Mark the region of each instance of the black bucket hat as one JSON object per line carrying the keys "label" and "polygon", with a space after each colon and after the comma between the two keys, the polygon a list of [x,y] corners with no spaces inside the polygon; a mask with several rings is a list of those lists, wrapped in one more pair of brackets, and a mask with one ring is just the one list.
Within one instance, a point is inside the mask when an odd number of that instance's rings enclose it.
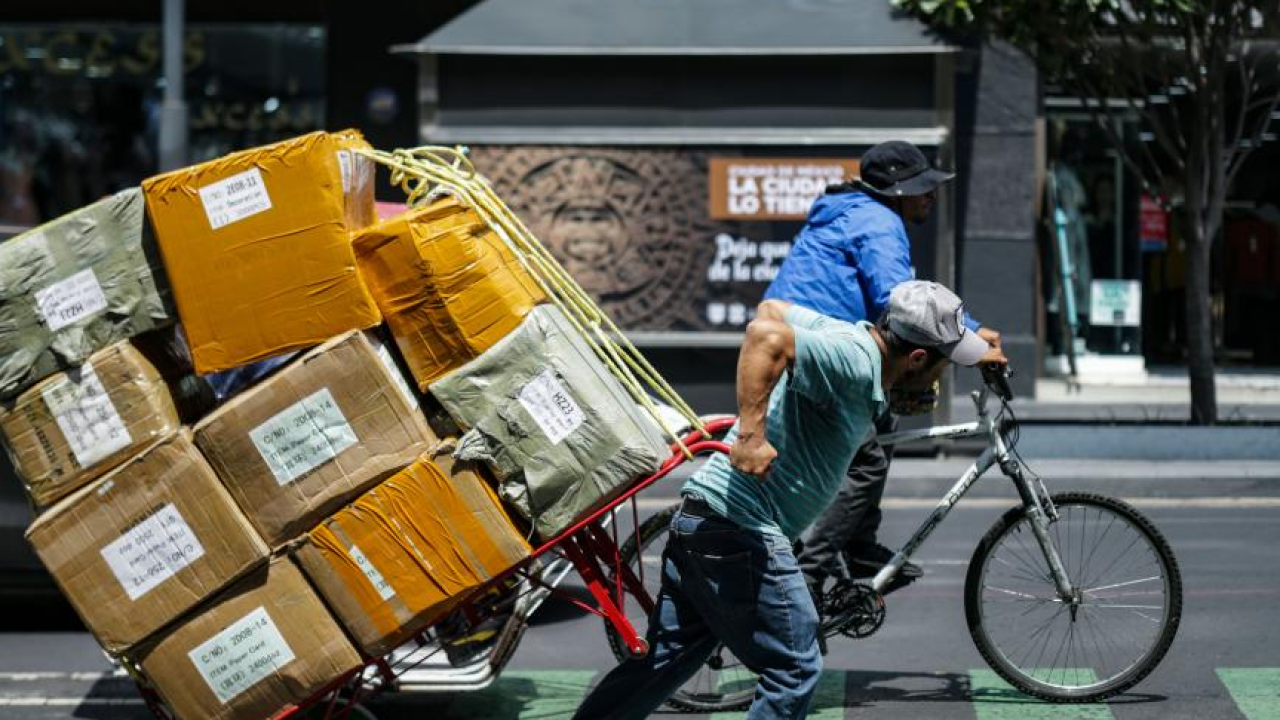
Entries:
{"label": "black bucket hat", "polygon": [[955,177],[954,173],[948,173],[931,167],[923,153],[911,143],[898,140],[882,142],[868,150],[862,157],[860,163],[860,179],[856,182],[859,190],[884,198],[925,195]]}

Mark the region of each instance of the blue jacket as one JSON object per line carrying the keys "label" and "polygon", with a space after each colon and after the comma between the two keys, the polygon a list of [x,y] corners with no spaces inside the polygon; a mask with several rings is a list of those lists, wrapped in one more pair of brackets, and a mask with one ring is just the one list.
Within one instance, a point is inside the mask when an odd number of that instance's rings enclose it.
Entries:
{"label": "blue jacket", "polygon": [[[831,317],[849,322],[878,320],[887,306],[890,292],[899,283],[914,279],[909,240],[902,219],[889,208],[863,192],[843,192],[822,195],[811,206],[805,225],[798,234],[788,255],[765,294],[765,298],[788,301]],[[965,323],[973,331],[980,326],[966,314]]]}

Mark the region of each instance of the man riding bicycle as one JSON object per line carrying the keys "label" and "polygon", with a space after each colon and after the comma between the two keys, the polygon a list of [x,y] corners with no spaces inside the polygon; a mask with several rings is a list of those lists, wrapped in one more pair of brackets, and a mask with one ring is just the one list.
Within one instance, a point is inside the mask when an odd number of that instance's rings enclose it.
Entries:
{"label": "man riding bicycle", "polygon": [[[921,151],[906,141],[888,141],[875,146],[862,155],[859,179],[831,187],[814,204],[786,260],[764,298],[788,301],[845,322],[876,321],[884,311],[892,288],[914,277],[905,223],[920,224],[928,219],[939,187],[955,176],[932,168]],[[881,518],[879,507],[893,453],[879,444],[878,435],[893,432],[897,423],[894,413],[904,409],[895,405],[882,411],[849,466],[835,502],[815,522],[800,551],[799,562],[816,598],[820,598],[826,578],[839,575],[841,559],[852,578],[872,578],[889,560],[893,553],[876,541]],[[896,576],[888,592],[919,578],[923,571],[910,562]],[[966,315],[965,325],[999,349],[999,332],[981,326]]]}

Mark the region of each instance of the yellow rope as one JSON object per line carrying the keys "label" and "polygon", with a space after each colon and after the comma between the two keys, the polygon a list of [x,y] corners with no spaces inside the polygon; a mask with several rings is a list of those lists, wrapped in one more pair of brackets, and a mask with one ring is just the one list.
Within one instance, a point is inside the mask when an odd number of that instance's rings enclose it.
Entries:
{"label": "yellow rope", "polygon": [[507,245],[553,303],[560,308],[576,330],[610,372],[665,433],[677,443],[686,456],[692,457],[682,440],[658,412],[645,388],[649,389],[675,409],[698,430],[705,430],[697,415],[626,337],[608,316],[568,273],[507,205],[496,195],[487,181],[477,173],[462,147],[424,146],[391,152],[357,149],[360,153],[389,168],[392,183],[405,191],[410,206],[417,206],[427,201],[434,190],[446,191],[476,211]]}

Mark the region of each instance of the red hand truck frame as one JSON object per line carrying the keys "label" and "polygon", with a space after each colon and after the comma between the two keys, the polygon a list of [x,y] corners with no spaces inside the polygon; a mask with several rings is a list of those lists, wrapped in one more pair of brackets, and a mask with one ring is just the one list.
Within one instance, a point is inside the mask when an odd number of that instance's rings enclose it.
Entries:
{"label": "red hand truck frame", "polygon": [[[648,653],[648,644],[624,613],[626,597],[631,596],[647,616],[654,608],[654,599],[644,587],[643,578],[622,562],[616,524],[602,522],[630,501],[634,532],[640,527],[636,495],[672,472],[690,458],[675,444],[672,453],[657,472],[632,484],[626,491],[539,547],[525,560],[479,588],[449,613],[461,611],[474,625],[484,618],[487,609],[480,600],[496,585],[516,575],[609,622],[632,655],[639,657]],[[338,677],[312,696],[276,712],[269,720],[294,720],[313,710],[320,714],[306,714],[307,720],[343,718],[380,691],[396,688],[399,676],[426,660],[428,655],[410,656],[406,658],[380,657],[366,658],[362,665]],[[534,568],[539,558],[554,552],[570,561],[597,605],[592,606],[544,582]],[[724,416],[704,423],[705,432],[694,430],[681,440],[692,456],[714,452],[729,453],[729,446],[712,438],[726,431],[737,419]],[[139,669],[125,660],[124,667],[134,679],[147,705],[160,720],[177,720]],[[438,617],[415,637],[418,647],[427,647],[427,636]]]}

